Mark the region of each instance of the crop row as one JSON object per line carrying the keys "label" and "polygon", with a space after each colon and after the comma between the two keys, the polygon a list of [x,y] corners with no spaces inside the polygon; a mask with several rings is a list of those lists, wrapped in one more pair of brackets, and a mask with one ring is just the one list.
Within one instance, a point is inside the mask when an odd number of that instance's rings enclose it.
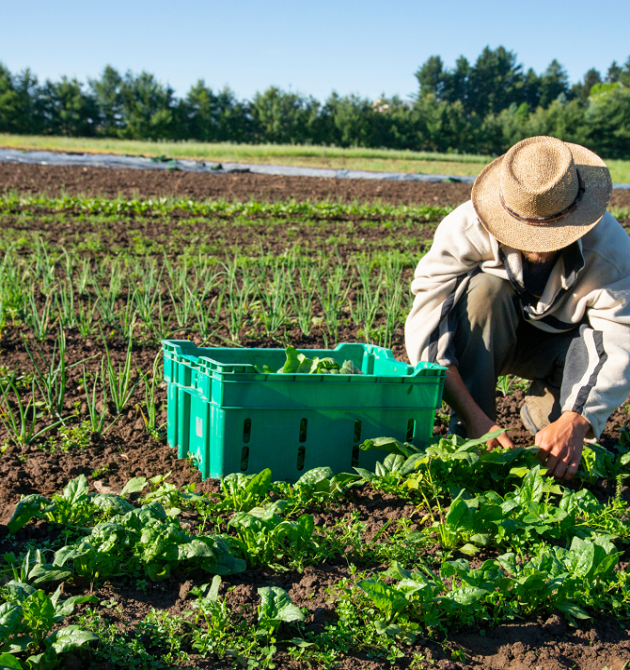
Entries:
{"label": "crop row", "polygon": [[[168,619],[154,611],[138,625],[138,633],[150,631],[163,663],[189,660],[190,656],[239,659],[256,667],[271,667],[279,647],[297,659],[329,664],[351,648],[395,660],[420,637],[431,637],[463,624],[491,625],[542,612],[562,612],[574,625],[602,608],[623,619],[630,614],[630,583],[618,565],[630,536],[625,520],[626,508],[619,495],[602,504],[586,488],[576,491],[545,480],[531,449],[485,451],[484,439],[468,441],[453,436],[422,450],[390,439],[366,441],[362,449],[382,448],[392,453],[371,472],[363,470],[335,476],[327,467],[309,471],[294,485],[273,481],[270,469],[253,476],[229,475],[215,494],[197,494],[192,484],[180,490],[167,481],[169,475],[130,480],[119,494],[89,494],[85,477],[76,478],[50,500],[38,494],[22,498],[8,525],[14,534],[36,517],[64,531],[46,551],[4,556],[7,580],[1,591],[0,634],[14,660],[29,652],[32,667],[54,667],[62,652],[96,641],[96,658],[103,658],[121,643],[120,632],[108,625],[101,610],[91,606],[65,628],[54,627],[71,615],[75,606],[97,599],[80,595],[61,601],[59,588],[51,596],[47,589],[54,584],[87,579],[93,584],[124,578],[164,581],[174,573],[204,572],[216,575],[211,583],[191,588],[192,609]],[[302,623],[311,613],[295,605],[286,591],[275,586],[258,589],[260,599],[254,618],[230,610],[220,580],[258,566],[282,572],[332,560],[342,554],[352,563],[351,575],[328,588],[332,619],[323,632],[308,631]],[[315,526],[313,513],[334,511],[358,490],[393,491],[416,507],[410,517],[382,527],[370,540],[357,517],[327,526]],[[621,482],[628,474],[629,453],[626,442],[612,455],[596,447],[588,448],[579,476],[585,485],[599,475]],[[461,555],[482,553],[487,557],[475,567]],[[426,549],[437,544],[440,551],[427,554]],[[412,520],[422,528],[411,532]]]}
{"label": "crop row", "polygon": [[72,196],[66,195],[58,197],[28,196],[12,193],[0,197],[0,213],[13,213],[26,209],[40,209],[58,212],[86,213],[90,215],[101,214],[122,216],[137,215],[163,216],[179,213],[197,216],[218,216],[233,217],[239,215],[254,217],[292,217],[334,219],[352,217],[368,219],[373,218],[413,219],[423,221],[436,221],[447,215],[454,208],[434,205],[390,205],[378,203],[342,202],[307,202],[289,201],[267,202],[251,200],[242,202],[219,199],[202,201],[183,198],[169,197],[146,199],[135,199]]}
{"label": "crop row", "polygon": [[361,258],[344,263],[322,257],[311,259],[295,256],[253,258],[237,255],[223,259],[201,256],[173,261],[130,257],[110,257],[97,262],[70,255],[54,258],[48,256],[43,246],[38,257],[25,258],[8,251],[0,261],[0,326],[24,324],[40,342],[59,328],[76,329],[82,338],[94,337],[101,330],[116,331],[126,342],[131,336],[159,341],[177,332],[197,333],[203,342],[225,342],[238,346],[242,338],[268,337],[284,343],[287,331],[294,329],[307,338],[317,329],[326,344],[336,345],[344,328],[351,327],[363,339],[390,347],[410,306],[410,293],[400,257],[392,253],[380,268],[373,269],[371,259]]}

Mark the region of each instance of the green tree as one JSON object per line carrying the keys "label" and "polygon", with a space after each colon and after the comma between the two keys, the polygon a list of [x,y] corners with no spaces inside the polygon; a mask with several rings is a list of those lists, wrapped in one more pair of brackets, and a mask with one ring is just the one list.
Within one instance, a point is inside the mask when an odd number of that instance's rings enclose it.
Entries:
{"label": "green tree", "polygon": [[18,94],[15,90],[12,76],[9,70],[5,66],[0,63],[0,132],[10,133],[15,132],[19,132],[20,102]]}
{"label": "green tree", "polygon": [[28,68],[18,75],[12,75],[6,67],[0,64],[0,132],[6,132],[24,134],[38,134],[43,132],[43,111],[41,95],[41,90],[36,79]]}
{"label": "green tree", "polygon": [[177,137],[176,128],[176,102],[173,89],[157,82],[153,75],[143,71],[135,77],[130,71],[126,74],[120,87],[122,124],[117,133],[120,137],[131,139],[173,139]]}
{"label": "green tree", "polygon": [[201,141],[215,142],[220,141],[227,141],[240,142],[253,141],[252,122],[249,103],[238,101],[234,93],[227,87],[215,94],[211,88],[207,87],[204,80],[199,80],[189,91],[185,100],[185,113],[187,121],[187,137]]}
{"label": "green tree", "polygon": [[305,98],[297,94],[284,92],[276,87],[270,87],[263,94],[257,93],[252,101],[251,114],[257,130],[257,140],[261,142],[284,143],[303,143],[312,141],[311,126],[318,113],[319,103],[312,98]]}
{"label": "green tree", "polygon": [[626,86],[607,84],[608,90],[604,90],[590,98],[585,117],[587,132],[584,143],[588,147],[608,158],[628,158],[630,154],[630,89]]}
{"label": "green tree", "polygon": [[584,76],[583,81],[577,83],[572,86],[571,91],[572,95],[580,100],[583,104],[587,104],[591,89],[595,85],[602,82],[601,75],[597,69],[591,67]]}
{"label": "green tree", "polygon": [[619,81],[620,76],[623,71],[621,67],[617,63],[614,59],[607,72],[605,80],[608,83],[614,83]]}
{"label": "green tree", "polygon": [[623,68],[619,73],[619,77],[618,81],[624,86],[630,88],[630,56],[625,64]]}
{"label": "green tree", "polygon": [[107,136],[117,136],[122,129],[124,124],[122,105],[123,101],[121,92],[123,80],[118,71],[107,64],[99,80],[89,80],[90,89],[99,111],[98,128],[98,133]]}
{"label": "green tree", "polygon": [[440,56],[432,56],[416,71],[415,76],[418,81],[419,87],[419,97],[423,97],[429,95],[433,95],[438,100],[443,100],[445,78],[446,80],[449,76],[449,72],[445,71],[443,62]]}
{"label": "green tree", "polygon": [[372,135],[373,126],[372,117],[376,113],[372,108],[372,103],[368,100],[355,95],[341,97],[334,91],[326,101],[322,111],[323,119],[326,129],[326,134],[329,139],[327,143],[344,147],[354,146],[365,147],[370,147],[374,146]]}
{"label": "green tree", "polygon": [[557,60],[554,58],[540,79],[539,89],[540,93],[539,105],[546,108],[561,95],[565,94],[565,97],[569,95],[569,82],[567,73]]}
{"label": "green tree", "polygon": [[523,84],[522,66],[516,63],[516,53],[506,50],[502,45],[495,50],[486,47],[478,58],[470,73],[469,80],[469,97],[466,107],[467,111],[475,113],[483,118],[489,112],[496,114],[505,109],[513,102],[520,103]]}
{"label": "green tree", "polygon": [[65,76],[58,82],[46,81],[42,93],[42,102],[44,109],[46,127],[45,132],[55,135],[74,136],[90,136],[95,134],[98,117],[98,107],[93,97],[83,92],[81,84],[75,79],[70,80]]}

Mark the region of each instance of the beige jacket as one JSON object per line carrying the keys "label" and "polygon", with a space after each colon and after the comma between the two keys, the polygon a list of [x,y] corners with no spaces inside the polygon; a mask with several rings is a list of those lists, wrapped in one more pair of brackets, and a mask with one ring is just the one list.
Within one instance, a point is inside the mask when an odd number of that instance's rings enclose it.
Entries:
{"label": "beige jacket", "polygon": [[[562,409],[577,411],[589,421],[597,438],[601,434],[611,413],[626,400],[630,391],[630,237],[610,213],[606,212],[602,220],[586,235],[568,248],[557,261],[538,304],[521,303],[522,317],[535,326],[548,332],[566,332],[579,328],[584,346],[576,349],[575,360],[566,361],[563,385]],[[405,337],[409,359],[414,366],[420,360],[435,362],[446,366],[457,364],[452,347],[453,336],[457,326],[448,316],[453,306],[465,292],[471,274],[482,271],[510,281],[517,295],[524,292],[521,255],[519,251],[503,246],[480,224],[470,200],[448,215],[438,227],[431,250],[419,261],[411,287],[415,300],[406,322]]]}

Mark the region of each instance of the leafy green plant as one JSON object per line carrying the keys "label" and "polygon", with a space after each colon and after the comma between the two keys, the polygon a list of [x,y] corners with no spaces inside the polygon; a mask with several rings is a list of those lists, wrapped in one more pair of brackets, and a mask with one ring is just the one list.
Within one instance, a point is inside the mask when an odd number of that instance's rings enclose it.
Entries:
{"label": "leafy green plant", "polygon": [[96,596],[76,596],[61,601],[61,587],[51,596],[24,583],[11,580],[6,587],[7,595],[6,600],[0,607],[0,636],[6,641],[3,647],[2,663],[9,667],[20,668],[19,657],[28,654],[26,661],[29,667],[39,668],[46,670],[58,667],[63,653],[82,646],[97,639],[96,635],[75,625],[52,629],[72,613],[77,603],[96,602]]}
{"label": "leafy green plant", "polygon": [[230,474],[220,481],[223,497],[218,504],[219,509],[230,509],[236,511],[247,511],[263,503],[268,497],[271,490],[272,480],[272,474],[270,469],[266,469],[254,475],[245,475],[241,473]]}
{"label": "leafy green plant", "polygon": [[76,574],[92,578],[107,577],[117,574],[135,574],[141,566],[150,580],[159,581],[168,578],[174,568],[178,566],[188,569],[200,568],[214,574],[235,574],[245,569],[245,562],[232,556],[224,541],[218,537],[206,535],[191,536],[183,530],[177,521],[168,517],[159,502],[151,502],[138,509],[132,509],[122,514],[116,514],[107,522],[97,524],[86,537],[57,551],[54,558],[54,565],[63,566],[71,562]]}
{"label": "leafy green plant", "polygon": [[33,518],[42,518],[54,523],[66,526],[80,526],[93,516],[94,510],[88,491],[87,480],[83,474],[67,483],[61,495],[54,495],[50,501],[42,495],[32,494],[20,499],[8,523],[9,532],[15,533]]}

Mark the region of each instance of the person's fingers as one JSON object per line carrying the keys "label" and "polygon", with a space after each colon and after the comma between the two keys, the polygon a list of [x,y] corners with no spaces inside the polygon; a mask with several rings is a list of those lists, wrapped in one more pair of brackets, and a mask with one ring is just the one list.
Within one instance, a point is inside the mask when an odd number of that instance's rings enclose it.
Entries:
{"label": "person's fingers", "polygon": [[568,464],[565,460],[559,460],[554,470],[551,474],[556,478],[561,479],[563,478],[567,470]]}
{"label": "person's fingers", "polygon": [[487,447],[487,450],[491,451],[501,445],[500,444],[498,440],[499,439],[493,438],[495,439],[490,440],[486,443]]}
{"label": "person's fingers", "polygon": [[499,443],[505,448],[513,449],[515,446],[514,444],[510,438],[507,433],[502,433],[498,438]]}
{"label": "person's fingers", "polygon": [[547,469],[547,474],[553,474],[559,461],[560,460],[556,457],[552,453],[544,464]]}
{"label": "person's fingers", "polygon": [[579,467],[580,461],[572,461],[569,465],[564,475],[563,479],[568,481],[574,477],[577,472]]}

